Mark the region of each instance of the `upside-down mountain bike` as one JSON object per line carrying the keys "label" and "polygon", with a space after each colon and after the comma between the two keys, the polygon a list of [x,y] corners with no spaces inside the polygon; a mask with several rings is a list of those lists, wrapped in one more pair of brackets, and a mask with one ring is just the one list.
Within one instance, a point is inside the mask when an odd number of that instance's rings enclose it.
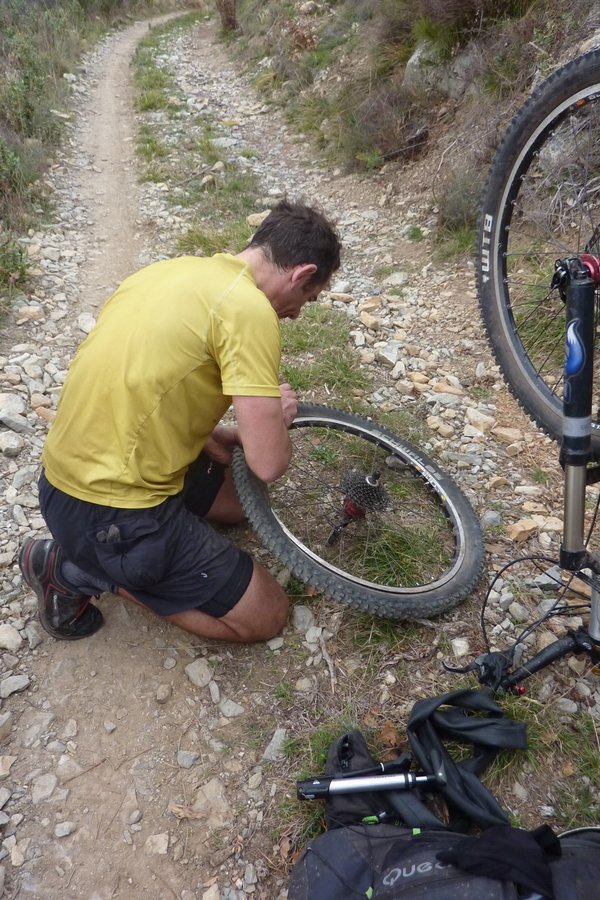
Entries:
{"label": "upside-down mountain bike", "polygon": [[[485,654],[469,667],[478,671],[479,679],[496,688],[510,689],[534,672],[571,652],[590,654],[596,672],[600,673],[600,556],[587,550],[598,507],[588,534],[584,535],[586,487],[600,480],[600,371],[595,340],[600,311],[600,49],[596,49],[559,68],[533,92],[511,123],[494,157],[484,190],[478,236],[477,269],[481,311],[491,345],[509,388],[534,420],[552,436],[561,440],[560,460],[564,470],[564,516],[559,568],[568,574],[567,584],[557,577],[557,591],[576,579],[591,588],[590,627],[573,630],[510,673],[513,652]],[[564,612],[561,595],[546,617]]]}

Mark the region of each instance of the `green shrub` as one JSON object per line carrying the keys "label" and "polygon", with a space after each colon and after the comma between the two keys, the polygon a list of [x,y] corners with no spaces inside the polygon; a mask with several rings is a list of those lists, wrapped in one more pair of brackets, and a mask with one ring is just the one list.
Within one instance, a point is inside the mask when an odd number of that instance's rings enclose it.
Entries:
{"label": "green shrub", "polygon": [[[432,28],[439,29],[445,28],[453,32],[455,37],[460,43],[464,43],[475,34],[489,29],[491,23],[507,19],[520,18],[536,6],[536,0],[417,0],[409,5],[413,8],[416,20],[427,20]],[[387,0],[393,6],[394,0]]]}
{"label": "green shrub", "polygon": [[200,225],[191,227],[178,241],[178,249],[181,253],[209,256],[219,252],[225,252],[236,253],[242,250],[247,244],[255,230],[244,221],[242,222],[235,222],[220,230]]}
{"label": "green shrub", "polygon": [[25,278],[27,262],[19,245],[9,235],[9,228],[16,232],[29,225],[33,217],[39,217],[42,196],[39,178],[61,136],[63,120],[54,112],[66,110],[70,87],[62,75],[72,71],[89,38],[95,39],[118,12],[129,8],[130,0],[0,0],[0,222],[6,231],[0,233],[0,282],[5,285],[19,283]]}
{"label": "green shrub", "polygon": [[23,248],[14,238],[11,234],[0,231],[0,288],[9,288],[16,287],[23,284],[27,275],[29,264],[26,254]]}
{"label": "green shrub", "polygon": [[57,124],[48,109],[49,98],[41,62],[34,47],[23,37],[17,36],[11,46],[12,60],[15,70],[5,81],[0,91],[0,118],[15,132],[24,137],[39,137],[54,140],[58,134]]}
{"label": "green shrub", "polygon": [[165,95],[160,90],[152,89],[141,94],[136,101],[136,108],[141,112],[155,110],[164,108],[167,105],[168,101]]}
{"label": "green shrub", "polygon": [[[479,72],[472,71],[473,88],[479,84],[491,97],[504,99],[528,87],[540,60],[539,38],[534,41],[534,28],[540,29],[540,0],[342,0],[320,4],[318,12],[309,19],[298,16],[297,5],[274,0],[239,0],[238,18],[245,37],[237,45],[245,56],[261,62],[258,82],[274,101],[286,107],[295,126],[312,135],[331,162],[369,169],[375,159],[406,159],[422,151],[437,123],[430,96],[405,96],[402,87],[405,66],[419,43],[427,40],[435,46],[440,61],[448,60],[475,38],[478,42],[482,59]],[[564,16],[558,11],[546,13],[554,19],[554,46],[567,40]],[[572,19],[584,22],[593,6],[593,0],[574,0]],[[493,109],[491,133],[495,121],[507,116],[505,107]]]}
{"label": "green shrub", "polygon": [[405,235],[407,239],[415,242],[419,242],[424,239],[424,234],[422,230],[419,226],[415,225],[410,225],[407,229]]}
{"label": "green shrub", "polygon": [[0,125],[0,222],[7,228],[18,228],[23,224],[25,215],[34,204],[39,205],[41,199],[39,189],[40,185],[38,180],[44,161],[44,152],[42,142],[30,139],[25,145],[6,131],[6,137],[2,137],[2,129]]}
{"label": "green shrub", "polygon": [[4,222],[8,214],[8,206],[2,202],[5,197],[7,198],[11,195],[21,196],[26,189],[27,185],[26,178],[22,168],[20,159],[18,153],[9,147],[5,140],[0,137],[0,217]]}
{"label": "green shrub", "polygon": [[482,176],[470,169],[455,169],[442,184],[441,189],[436,189],[435,196],[438,212],[438,225],[448,231],[454,231],[464,228],[475,228],[477,221],[479,204],[482,186]]}

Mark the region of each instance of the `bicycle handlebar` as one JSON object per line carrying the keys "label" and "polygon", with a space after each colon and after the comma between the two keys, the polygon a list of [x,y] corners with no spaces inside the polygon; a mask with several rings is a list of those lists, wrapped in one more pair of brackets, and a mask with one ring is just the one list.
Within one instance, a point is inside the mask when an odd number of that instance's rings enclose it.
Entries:
{"label": "bicycle handlebar", "polygon": [[591,641],[588,634],[580,628],[577,632],[570,632],[563,638],[555,641],[543,649],[535,656],[525,664],[503,678],[500,687],[505,690],[510,689],[533,674],[568,654],[574,652],[591,650]]}
{"label": "bicycle handlebar", "polygon": [[490,688],[495,692],[509,690],[533,674],[570,653],[584,652],[593,655],[594,640],[584,628],[580,628],[575,631],[569,632],[564,638],[556,640],[514,671],[510,672],[512,660],[512,652],[508,653],[493,651],[481,655],[464,667],[452,667],[443,662],[446,671],[464,674],[471,672],[476,672],[479,683]]}

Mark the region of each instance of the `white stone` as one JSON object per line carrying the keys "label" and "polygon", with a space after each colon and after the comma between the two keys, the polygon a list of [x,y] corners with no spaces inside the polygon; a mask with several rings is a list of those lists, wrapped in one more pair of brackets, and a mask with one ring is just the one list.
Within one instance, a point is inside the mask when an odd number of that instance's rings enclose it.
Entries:
{"label": "white stone", "polygon": [[31,795],[32,803],[36,805],[41,802],[48,799],[52,794],[57,784],[57,777],[51,773],[46,773],[34,779],[32,783],[32,790]]}
{"label": "white stone", "polygon": [[409,278],[409,276],[406,272],[398,271],[391,274],[383,279],[383,284],[391,286],[400,286],[405,285]]}
{"label": "white stone", "polygon": [[18,757],[14,756],[2,755],[0,758],[0,780],[5,779],[9,774],[12,766]]}
{"label": "white stone", "polygon": [[495,420],[494,418],[481,412],[477,409],[468,406],[465,413],[466,418],[469,423],[481,432],[485,433],[490,431],[494,424]]}
{"label": "white stone", "polygon": [[204,892],[203,892],[201,900],[220,900],[221,896],[221,892],[218,883],[214,883]]}
{"label": "white stone", "polygon": [[17,432],[9,431],[2,431],[0,434],[0,452],[4,454],[7,458],[16,458],[24,447],[24,441]]}
{"label": "white stone", "polygon": [[146,839],[144,847],[146,852],[151,855],[166,855],[168,851],[169,839],[169,832],[151,835]]}
{"label": "white stone", "polygon": [[305,633],[315,623],[314,615],[310,609],[303,605],[297,605],[293,607],[292,616],[292,623],[295,631]]}
{"label": "white stone", "polygon": [[73,822],[69,821],[64,821],[56,825],[54,830],[54,834],[57,838],[61,838],[67,836],[71,834],[77,829],[77,825]]}
{"label": "white stone", "polygon": [[214,777],[207,783],[199,787],[192,806],[194,810],[201,811],[205,816],[206,828],[226,828],[230,826],[232,815],[230,806],[225,793],[225,787],[218,777]]}
{"label": "white stone", "polygon": [[282,648],[284,644],[284,639],[280,636],[271,639],[266,642],[270,650],[278,650]]}
{"label": "white stone", "polygon": [[213,678],[214,671],[205,658],[198,658],[185,667],[186,674],[191,682],[196,686],[201,688],[206,687]]}
{"label": "white stone", "polygon": [[0,648],[8,650],[13,652],[19,649],[22,645],[23,641],[18,631],[11,625],[5,623],[0,625]]}
{"label": "white stone", "polygon": [[452,649],[454,654],[457,658],[469,655],[470,651],[470,646],[468,640],[464,638],[454,638],[451,642]]}
{"label": "white stone", "polygon": [[263,760],[276,761],[283,756],[283,744],[286,738],[287,732],[285,728],[277,728],[275,731],[271,740],[263,753]]}
{"label": "white stone", "polygon": [[307,643],[312,644],[318,644],[323,631],[322,627],[318,626],[311,626],[307,631],[305,636]]}
{"label": "white stone", "polygon": [[191,751],[184,751],[180,750],[177,754],[177,761],[178,765],[182,768],[189,769],[196,763],[200,756],[199,752]]}
{"label": "white stone", "polygon": [[232,700],[225,698],[219,704],[219,709],[223,716],[227,718],[233,718],[242,715],[245,711],[244,707]]}
{"label": "white stone", "polygon": [[61,756],[57,765],[57,774],[60,781],[64,782],[83,773],[83,768],[73,759],[70,756],[66,755]]}
{"label": "white stone", "polygon": [[23,415],[26,411],[26,402],[20,394],[12,393],[0,393],[0,414]]}
{"label": "white stone", "polygon": [[92,330],[96,323],[95,318],[90,314],[86,313],[82,313],[77,319],[77,323],[80,330],[87,334]]}
{"label": "white stone", "polygon": [[379,319],[375,316],[366,311],[362,311],[360,314],[360,320],[364,326],[370,330],[376,331],[381,328],[381,323]]}
{"label": "white stone", "polygon": [[4,699],[16,692],[22,691],[29,686],[30,682],[29,676],[25,675],[14,675],[12,676],[8,676],[0,681],[0,698]]}
{"label": "white stone", "polygon": [[0,713],[0,740],[2,740],[8,736],[12,732],[13,717],[12,712],[8,711]]}

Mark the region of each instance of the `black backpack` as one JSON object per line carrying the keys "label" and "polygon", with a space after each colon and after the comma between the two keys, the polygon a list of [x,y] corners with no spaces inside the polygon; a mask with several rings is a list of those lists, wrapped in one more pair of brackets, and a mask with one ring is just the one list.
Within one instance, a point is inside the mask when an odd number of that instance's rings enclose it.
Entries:
{"label": "black backpack", "polygon": [[502,880],[466,871],[439,859],[437,855],[447,852],[466,841],[477,842],[478,838],[441,830],[426,829],[422,831],[381,824],[362,824],[333,829],[310,841],[292,871],[288,886],[288,900],[351,900],[357,898],[380,900],[505,900],[521,900],[548,897],[558,900],[596,900],[600,895],[600,828],[582,829],[559,836],[561,855],[550,860],[552,893],[544,895],[509,880]]}

